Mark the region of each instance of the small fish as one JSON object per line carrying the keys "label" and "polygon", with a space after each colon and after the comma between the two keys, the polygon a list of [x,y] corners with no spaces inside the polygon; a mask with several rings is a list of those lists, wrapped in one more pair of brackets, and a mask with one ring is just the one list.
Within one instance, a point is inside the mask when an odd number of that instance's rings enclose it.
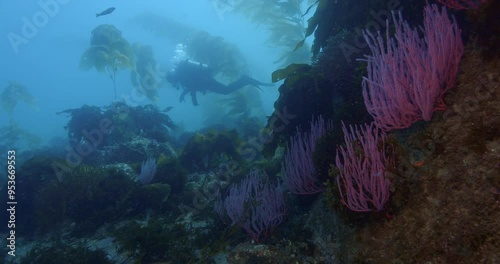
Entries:
{"label": "small fish", "polygon": [[419,167],[425,165],[425,161],[421,160],[423,161],[416,161],[412,163],[411,164],[415,167]]}
{"label": "small fish", "polygon": [[111,7],[101,12],[96,14],[96,18],[97,17],[105,15],[112,13],[115,9],[114,7]]}
{"label": "small fish", "polygon": [[166,113],[170,111],[170,110],[174,108],[171,106],[169,106],[167,107],[163,110],[163,112],[167,112]]}

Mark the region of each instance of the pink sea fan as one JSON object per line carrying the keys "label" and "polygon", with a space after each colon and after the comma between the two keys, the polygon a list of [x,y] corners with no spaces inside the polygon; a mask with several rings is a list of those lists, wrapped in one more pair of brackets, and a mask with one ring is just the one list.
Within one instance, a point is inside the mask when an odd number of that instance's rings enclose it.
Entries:
{"label": "pink sea fan", "polygon": [[373,55],[366,56],[367,66],[367,76],[363,78],[363,95],[367,109],[374,119],[376,126],[386,131],[397,129],[406,128],[418,120],[430,120],[434,111],[444,109],[443,94],[454,85],[459,63],[463,52],[463,45],[460,35],[460,31],[454,19],[449,20],[445,6],[440,11],[437,5],[429,5],[425,7],[423,33],[424,38],[420,37],[417,29],[412,29],[402,17],[400,12],[397,17],[393,12],[393,20],[395,24],[395,33],[394,38],[389,38],[389,26],[387,21],[385,44],[380,32],[376,38],[371,32],[364,31],[364,36]]}
{"label": "pink sea fan", "polygon": [[359,212],[381,211],[388,200],[390,195],[389,189],[390,185],[389,181],[385,176],[387,165],[394,166],[394,160],[392,156],[388,157],[385,151],[386,143],[385,145],[386,134],[371,123],[370,125],[359,126],[349,126],[349,130],[342,122],[342,129],[344,133],[345,145],[338,148],[336,158],[336,165],[339,170],[339,175],[337,178],[337,182],[341,198],[341,202],[351,210]]}
{"label": "pink sea fan", "polygon": [[325,189],[317,179],[315,173],[315,168],[313,162],[313,156],[316,146],[317,140],[323,136],[329,129],[332,129],[332,123],[330,122],[325,123],[324,119],[320,115],[317,120],[313,118],[310,124],[310,132],[303,132],[298,128],[295,136],[291,137],[288,146],[282,166],[282,170],[284,174],[284,180],[290,191],[295,194],[313,194],[321,192]]}

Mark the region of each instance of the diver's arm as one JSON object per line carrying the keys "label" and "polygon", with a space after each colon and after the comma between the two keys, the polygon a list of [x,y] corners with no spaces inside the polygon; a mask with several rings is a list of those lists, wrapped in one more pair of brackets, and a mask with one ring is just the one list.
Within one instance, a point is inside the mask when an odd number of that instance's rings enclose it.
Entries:
{"label": "diver's arm", "polygon": [[183,102],[185,100],[185,96],[188,92],[188,90],[183,90],[182,94],[180,96],[179,102]]}
{"label": "diver's arm", "polygon": [[199,105],[197,99],[196,91],[191,91],[190,93],[192,100],[192,102],[194,106],[198,106]]}

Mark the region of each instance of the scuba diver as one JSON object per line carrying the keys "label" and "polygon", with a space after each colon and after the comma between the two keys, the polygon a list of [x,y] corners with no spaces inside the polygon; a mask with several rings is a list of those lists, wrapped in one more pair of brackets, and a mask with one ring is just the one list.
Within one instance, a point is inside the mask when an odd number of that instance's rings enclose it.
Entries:
{"label": "scuba diver", "polygon": [[197,96],[196,92],[201,92],[205,95],[206,91],[226,95],[248,85],[254,86],[260,89],[260,86],[273,86],[273,84],[268,84],[260,82],[248,76],[244,75],[235,81],[227,85],[221,83],[212,77],[211,69],[205,64],[189,60],[185,60],[178,63],[175,69],[169,72],[166,77],[167,81],[171,83],[174,87],[178,89],[182,87],[184,90],[180,97],[180,102],[184,102],[185,95],[190,93],[193,105],[198,106]]}

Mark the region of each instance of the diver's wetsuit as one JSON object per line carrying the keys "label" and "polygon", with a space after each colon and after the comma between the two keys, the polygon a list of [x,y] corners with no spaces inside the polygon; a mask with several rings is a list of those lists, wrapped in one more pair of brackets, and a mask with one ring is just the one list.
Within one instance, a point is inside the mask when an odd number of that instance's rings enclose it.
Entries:
{"label": "diver's wetsuit", "polygon": [[225,85],[219,82],[212,77],[210,70],[206,65],[199,63],[186,60],[179,63],[174,70],[167,75],[167,79],[174,87],[178,88],[182,87],[184,90],[180,97],[180,102],[184,101],[185,95],[190,93],[193,105],[198,105],[196,94],[196,92],[201,92],[204,94],[208,91],[225,95],[235,91],[247,85],[251,85],[256,87],[263,86],[274,86],[271,84],[265,84],[245,75],[244,75],[237,80],[227,85]]}

